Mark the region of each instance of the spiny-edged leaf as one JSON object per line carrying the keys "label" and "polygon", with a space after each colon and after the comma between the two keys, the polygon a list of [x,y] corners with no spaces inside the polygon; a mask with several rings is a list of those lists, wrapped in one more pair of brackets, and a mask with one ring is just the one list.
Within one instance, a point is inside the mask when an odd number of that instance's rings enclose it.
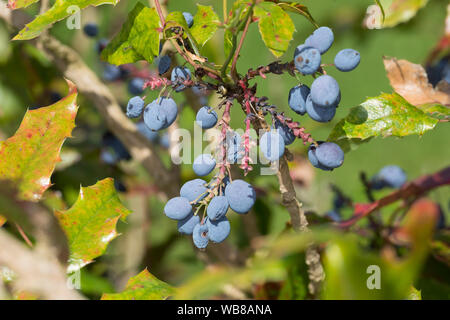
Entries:
{"label": "spiny-edged leaf", "polygon": [[7,7],[12,10],[23,8],[27,7],[32,4],[39,1],[40,0],[8,0],[8,2]]}
{"label": "spiny-edged leaf", "polygon": [[138,2],[134,8],[129,14],[127,20],[120,31],[102,52],[101,58],[111,64],[119,65],[129,63],[133,63],[141,60],[145,60],[149,62],[153,61],[154,57],[159,55],[159,44],[160,40],[159,29],[159,18],[154,8],[145,7],[142,3]]}
{"label": "spiny-edged leaf", "polygon": [[190,32],[198,44],[202,46],[211,38],[218,29],[219,19],[217,15],[214,11],[212,6],[208,6],[198,5],[198,10],[194,18],[194,23],[190,30]]}
{"label": "spiny-edged leaf", "polygon": [[55,168],[56,164],[60,159],[59,155],[62,145],[66,138],[70,137],[72,131],[75,126],[75,118],[77,114],[78,106],[76,105],[77,93],[75,85],[68,80],[69,90],[68,96],[52,105],[34,110],[28,110],[25,115],[21,124],[15,135],[5,141],[0,142],[0,180],[10,180],[16,183],[19,191],[20,198],[25,200],[36,201],[40,199],[42,195],[51,185],[50,178]]}
{"label": "spiny-edged leaf", "polygon": [[74,205],[66,211],[55,211],[55,215],[59,221],[68,239],[70,251],[69,271],[74,271],[79,269],[92,261],[97,257],[104,253],[110,241],[117,237],[116,225],[119,218],[124,220],[130,212],[121,202],[115,189],[113,179],[107,178],[89,187],[82,187],[78,198]]}
{"label": "spiny-edged leaf", "polygon": [[129,280],[124,291],[120,293],[112,294],[103,294],[102,300],[165,300],[175,292],[174,288],[168,284],[158,279],[153,275],[146,269]]}
{"label": "spiny-edged leaf", "polygon": [[422,296],[421,291],[412,286],[411,285],[410,291],[409,291],[407,299],[410,300],[422,300]]}
{"label": "spiny-edged leaf", "polygon": [[277,57],[279,57],[285,53],[288,48],[289,44],[292,39],[293,34],[295,30],[295,27],[289,15],[274,3],[264,2],[254,7],[254,16],[259,19],[259,30],[266,47]]}
{"label": "spiny-edged leaf", "polygon": [[1,227],[6,223],[7,219],[4,217],[0,215],[0,227]]}
{"label": "spiny-edged leaf", "polygon": [[383,94],[378,97],[370,98],[360,105],[351,109],[349,115],[338,123],[331,132],[328,138],[329,141],[338,141],[342,139],[358,139],[365,140],[374,137],[383,136],[381,137],[392,136],[402,137],[415,134],[422,135],[427,131],[433,129],[439,120],[430,116],[414,106],[408,103],[401,95],[395,94]]}
{"label": "spiny-edged leaf", "polygon": [[36,37],[44,30],[54,23],[63,19],[69,16],[75,12],[69,8],[72,6],[75,6],[80,9],[83,9],[89,6],[96,6],[104,4],[109,4],[116,5],[120,0],[56,0],[53,6],[47,11],[43,13],[38,16],[31,22],[24,27],[12,40],[27,40],[32,39]]}
{"label": "spiny-edged leaf", "polygon": [[302,15],[308,19],[314,26],[318,27],[318,26],[308,9],[307,6],[300,4],[297,2],[293,2],[274,0],[268,0],[271,2],[277,3],[284,11],[291,12]]}
{"label": "spiny-edged leaf", "polygon": [[439,119],[446,119],[450,118],[450,107],[441,105],[442,104],[424,104],[416,107],[418,108],[424,112]]}

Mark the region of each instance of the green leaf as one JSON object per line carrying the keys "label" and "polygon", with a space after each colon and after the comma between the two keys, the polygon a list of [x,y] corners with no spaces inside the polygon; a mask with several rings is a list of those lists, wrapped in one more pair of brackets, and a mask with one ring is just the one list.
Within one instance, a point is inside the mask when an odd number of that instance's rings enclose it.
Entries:
{"label": "green leaf", "polygon": [[226,57],[228,57],[233,47],[233,34],[231,30],[227,29],[224,34],[224,52]]}
{"label": "green leaf", "polygon": [[129,13],[128,18],[121,30],[113,39],[103,51],[101,55],[102,59],[112,64],[119,65],[129,63],[133,63],[141,60],[145,60],[149,63],[153,61],[154,57],[159,55],[160,31],[159,18],[154,8],[145,7],[142,3],[138,2],[132,11]]}
{"label": "green leaf", "polygon": [[411,286],[407,299],[410,300],[422,300],[422,296],[421,291],[412,286]]}
{"label": "green leaf", "polygon": [[439,120],[430,116],[418,108],[410,104],[402,97],[395,93],[393,94],[383,94],[378,97],[370,98],[359,106],[351,109],[349,115],[345,118],[338,122],[328,137],[328,141],[338,141],[343,140],[360,139],[362,143],[373,137],[381,137],[394,136],[401,137],[415,134],[422,135],[427,131],[433,129]]}
{"label": "green leaf", "polygon": [[12,10],[28,7],[30,5],[39,1],[40,0],[8,0],[8,2],[7,7]]}
{"label": "green leaf", "polygon": [[44,30],[54,23],[74,14],[73,7],[71,6],[77,6],[80,10],[90,6],[96,6],[104,4],[109,4],[116,5],[120,0],[56,0],[53,6],[49,10],[42,14],[38,16],[31,22],[24,27],[12,40],[27,40],[32,39],[38,36]]}
{"label": "green leaf", "polygon": [[277,57],[279,57],[287,51],[289,44],[292,39],[295,27],[289,15],[278,6],[275,3],[264,2],[254,7],[254,16],[259,19],[259,30],[266,47]]}
{"label": "green leaf", "polygon": [[153,275],[146,269],[140,273],[136,276],[131,278],[128,282],[124,291],[120,293],[112,294],[103,294],[101,300],[165,300],[175,292],[174,288],[168,284],[158,279]]}
{"label": "green leaf", "polygon": [[431,103],[433,104],[426,104],[418,106],[416,107],[418,108],[424,112],[430,115],[439,119],[446,119],[450,118],[450,107],[449,107],[439,104]]}
{"label": "green leaf", "polygon": [[277,3],[284,11],[291,12],[302,15],[308,19],[314,26],[318,27],[318,25],[310,13],[307,7],[307,6],[300,4],[296,2],[289,2],[274,0],[273,2]]}
{"label": "green leaf", "polygon": [[56,216],[68,239],[70,251],[70,257],[68,270],[72,272],[81,268],[92,261],[97,257],[104,253],[109,243],[118,236],[116,229],[116,225],[119,218],[124,220],[130,212],[127,208],[122,205],[115,189],[113,179],[107,178],[90,187],[82,187],[78,198],[74,205],[66,211],[54,211]]}
{"label": "green leaf", "polygon": [[52,105],[34,110],[28,110],[25,115],[21,124],[15,135],[0,143],[0,180],[10,180],[16,183],[19,193],[19,197],[24,200],[39,201],[42,195],[51,185],[50,178],[55,168],[56,164],[60,159],[59,155],[62,146],[66,138],[70,137],[72,131],[75,126],[75,118],[77,114],[78,108],[76,104],[77,92],[75,85],[68,80],[69,88],[68,96]]}
{"label": "green leaf", "polygon": [[194,38],[197,43],[201,46],[204,46],[209,39],[214,35],[218,28],[218,24],[220,23],[219,18],[214,11],[212,6],[208,6],[198,5],[198,10],[194,18],[194,24],[190,29],[190,33]]}

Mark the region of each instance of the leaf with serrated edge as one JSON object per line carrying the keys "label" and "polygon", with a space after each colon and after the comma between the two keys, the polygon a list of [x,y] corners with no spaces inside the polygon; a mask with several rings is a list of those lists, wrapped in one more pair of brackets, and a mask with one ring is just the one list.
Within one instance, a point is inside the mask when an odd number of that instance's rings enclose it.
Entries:
{"label": "leaf with serrated edge", "polygon": [[259,19],[259,30],[266,47],[277,57],[279,57],[287,51],[295,29],[295,27],[289,15],[274,3],[268,3],[264,2],[256,6],[254,10],[254,16]]}
{"label": "leaf with serrated edge", "polygon": [[21,199],[32,201],[39,201],[42,195],[51,185],[50,179],[57,162],[60,161],[60,150],[66,138],[71,137],[71,133],[75,125],[75,118],[77,114],[78,108],[76,104],[77,92],[75,85],[68,80],[69,92],[65,98],[52,105],[34,110],[28,110],[25,115],[21,124],[15,135],[0,143],[0,179],[5,180],[10,180],[16,183],[19,191],[19,195]]}
{"label": "leaf with serrated edge", "polygon": [[40,35],[40,33],[56,22],[61,20],[75,13],[75,12],[70,10],[70,7],[74,8],[83,9],[89,6],[96,6],[104,4],[109,4],[116,5],[120,0],[56,0],[54,4],[50,9],[36,17],[33,21],[27,24],[12,40],[27,40],[32,39]]}
{"label": "leaf with serrated edge", "polygon": [[335,126],[328,138],[329,141],[337,141],[341,139],[360,139],[364,140],[373,137],[384,136],[394,136],[401,137],[415,134],[422,135],[427,131],[433,129],[438,122],[438,120],[430,116],[414,106],[408,103],[401,95],[395,94],[383,94],[378,97],[370,98],[359,106],[351,109],[349,115]]}
{"label": "leaf with serrated edge", "polygon": [[118,236],[116,229],[116,224],[119,219],[124,219],[131,213],[121,202],[115,189],[113,179],[108,178],[98,182],[94,185],[89,187],[82,187],[78,198],[74,205],[69,209],[65,211],[55,211],[55,215],[58,220],[68,239],[70,251],[70,257],[68,271],[71,272],[78,270],[104,253],[109,243]]}
{"label": "leaf with serrated edge", "polygon": [[8,0],[8,2],[7,7],[12,10],[23,8],[27,7],[34,3],[38,2],[40,0]]}
{"label": "leaf with serrated edge", "polygon": [[416,107],[418,108],[426,113],[430,114],[432,116],[439,118],[449,119],[450,117],[450,107],[441,105],[439,104],[424,104]]}
{"label": "leaf with serrated edge", "polygon": [[124,291],[120,293],[112,294],[103,294],[101,300],[165,300],[174,293],[175,289],[168,284],[158,279],[153,275],[146,269],[129,280]]}
{"label": "leaf with serrated edge", "polygon": [[155,9],[146,7],[141,3],[137,3],[133,10],[129,13],[128,18],[121,30],[113,39],[103,51],[101,55],[102,59],[112,64],[119,65],[129,63],[133,63],[141,60],[145,60],[150,63],[155,57],[159,55],[159,44],[160,40],[159,27],[159,18]]}
{"label": "leaf with serrated edge", "polygon": [[198,44],[202,47],[212,37],[217,30],[220,22],[218,17],[211,6],[198,5],[198,10],[194,18],[194,23],[190,29],[190,32]]}

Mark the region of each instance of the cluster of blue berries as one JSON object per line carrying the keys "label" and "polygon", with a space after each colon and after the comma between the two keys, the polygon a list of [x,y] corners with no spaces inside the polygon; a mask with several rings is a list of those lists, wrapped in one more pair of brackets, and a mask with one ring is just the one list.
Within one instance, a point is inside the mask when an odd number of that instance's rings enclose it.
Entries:
{"label": "cluster of blue berries", "polygon": [[[180,196],[170,199],[165,206],[164,211],[165,215],[169,218],[178,221],[178,230],[181,234],[192,235],[194,245],[200,249],[206,248],[209,242],[219,243],[225,240],[230,233],[231,227],[227,215],[230,208],[235,212],[239,214],[245,214],[253,207],[256,197],[255,192],[252,186],[243,180],[235,180],[231,182],[227,176],[221,182],[217,175],[208,184],[205,180],[199,179],[190,180],[183,185],[180,190]],[[204,214],[200,217],[202,209]]]}
{"label": "cluster of blue berries", "polygon": [[[310,88],[303,84],[295,87],[290,90],[289,97],[289,105],[292,110],[301,115],[307,114],[314,120],[320,122],[328,122],[332,120],[335,115],[336,111],[341,99],[341,94],[339,85],[335,79],[329,75],[323,74],[315,79]],[[334,40],[334,35],[331,29],[327,27],[320,27],[311,35],[306,39],[304,44],[298,46],[295,51],[294,58],[295,68],[304,75],[314,75],[321,70],[321,56],[328,51]],[[343,49],[336,56],[334,62],[335,67],[340,71],[347,72],[356,68],[360,62],[360,54],[356,51],[352,49]]]}
{"label": "cluster of blue berries", "polygon": [[[327,27],[320,27],[311,35],[306,39],[305,43],[298,46],[295,51],[294,56],[294,63],[297,70],[304,75],[314,75],[319,72],[323,74],[314,79],[310,89],[307,85],[301,84],[291,89],[289,93],[288,103],[291,109],[298,114],[303,115],[308,114],[311,119],[320,122],[328,122],[332,120],[336,114],[336,110],[341,100],[341,93],[339,85],[332,76],[325,74],[321,66],[322,60],[322,55],[326,53],[334,42],[334,35],[331,29]],[[337,144],[328,142],[319,142],[311,145],[308,151],[308,158],[314,167],[324,170],[329,171],[341,166],[344,159],[344,153]],[[347,72],[356,68],[360,62],[360,54],[356,51],[352,49],[343,49],[335,56],[334,65],[337,69],[343,72]],[[286,134],[286,130],[281,130],[282,133]],[[288,135],[284,140],[290,139]]]}

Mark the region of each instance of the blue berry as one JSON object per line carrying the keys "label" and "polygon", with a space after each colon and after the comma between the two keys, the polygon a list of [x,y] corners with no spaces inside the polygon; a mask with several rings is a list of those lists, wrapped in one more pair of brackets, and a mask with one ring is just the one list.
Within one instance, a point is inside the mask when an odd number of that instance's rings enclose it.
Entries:
{"label": "blue berry", "polygon": [[336,222],[340,222],[342,219],[340,214],[339,211],[335,210],[331,210],[326,213],[326,216],[332,220],[332,221]]}
{"label": "blue berry", "polygon": [[172,83],[173,81],[173,86],[176,92],[180,92],[184,90],[186,87],[183,83],[184,82],[191,79],[191,73],[189,69],[185,67],[178,67],[180,66],[176,67],[172,70],[171,79]]}
{"label": "blue berry", "polygon": [[182,234],[189,235],[193,234],[193,231],[196,225],[200,224],[200,218],[198,215],[190,214],[192,215],[188,215],[185,219],[181,220],[178,221],[177,226],[178,231]]}
{"label": "blue berry", "polygon": [[170,137],[168,133],[169,132],[166,132],[160,136],[159,139],[159,143],[161,147],[165,149],[169,149],[170,145]]}
{"label": "blue berry", "polygon": [[294,52],[294,60],[296,56],[306,47],[305,44],[300,44],[302,45],[297,46]]}
{"label": "blue berry", "polygon": [[138,96],[134,96],[136,97],[133,97],[128,101],[126,115],[130,118],[137,118],[142,114],[144,107],[145,103],[143,99]]}
{"label": "blue berry", "polygon": [[182,220],[189,216],[192,212],[192,207],[188,199],[183,197],[176,197],[171,199],[166,203],[166,204],[164,208],[164,214],[171,219],[178,220]]}
{"label": "blue berry", "polygon": [[183,15],[189,28],[191,28],[194,22],[194,18],[192,14],[188,12],[183,12]]}
{"label": "blue berry", "polygon": [[329,142],[318,142],[320,146],[310,145],[308,152],[308,157],[312,165],[317,168],[327,171],[330,171],[341,166],[344,160],[344,153],[340,147],[337,144]]}
{"label": "blue berry", "polygon": [[225,195],[228,201],[230,208],[236,212],[236,213],[243,214],[247,213],[253,206],[256,199],[256,195],[254,190],[252,186],[246,182],[238,179],[239,180],[235,180],[227,185],[225,191]]}
{"label": "blue berry", "polygon": [[156,131],[167,128],[174,122],[176,118],[178,113],[178,109],[176,104],[174,100],[170,98],[162,97],[155,100],[146,107],[144,111],[144,121],[147,126],[152,130]]}
{"label": "blue berry", "polygon": [[336,144],[331,142],[324,142],[318,146],[315,152],[316,157],[320,164],[326,167],[333,169],[339,167],[343,164],[344,158],[344,153],[340,147]]}
{"label": "blue berry", "polygon": [[218,118],[216,111],[212,110],[210,106],[205,106],[201,108],[200,108],[196,116],[196,121],[199,126],[203,129],[209,129],[215,126],[217,122]]}
{"label": "blue berry", "polygon": [[98,28],[97,24],[93,23],[87,23],[83,28],[84,33],[89,37],[96,37],[98,34]]}
{"label": "blue berry", "polygon": [[165,55],[161,57],[160,57],[158,65],[158,71],[160,75],[164,74],[170,69],[172,62],[171,58],[169,56]]}
{"label": "blue berry", "polygon": [[120,140],[115,137],[112,133],[108,132],[103,135],[102,141],[103,145],[111,149],[117,156],[119,161],[120,160],[129,160],[131,159],[131,155],[130,155],[125,147]]}
{"label": "blue berry", "polygon": [[279,120],[276,120],[275,123],[275,128],[278,129],[279,134],[282,136],[283,140],[285,145],[289,145],[293,143],[294,142],[296,138],[293,131],[286,125],[282,124]]}
{"label": "blue berry", "polygon": [[153,142],[155,142],[158,138],[159,137],[157,132],[150,130],[144,122],[139,122],[137,125],[137,127],[138,131],[150,141]]}
{"label": "blue berry", "polygon": [[208,239],[215,243],[220,243],[224,241],[228,236],[230,233],[231,228],[230,223],[226,217],[224,217],[220,219],[215,221],[211,221],[209,218],[206,222],[206,223],[208,230]]}
{"label": "blue berry", "polygon": [[320,27],[313,32],[313,34],[308,37],[305,42],[305,45],[314,47],[314,48],[318,49],[321,54],[324,54],[330,48],[333,43],[334,39],[334,35],[331,29],[327,27]]}
{"label": "blue berry", "polygon": [[103,38],[99,40],[98,41],[96,44],[96,49],[99,54],[103,51],[104,47],[105,49],[109,42],[110,41],[104,38]]}
{"label": "blue berry", "polygon": [[289,95],[288,103],[291,109],[297,113],[297,114],[304,115],[306,112],[306,100],[309,94],[310,94],[310,90],[308,86],[304,85],[300,85],[295,87],[290,90]]}
{"label": "blue berry", "polygon": [[135,95],[139,95],[143,93],[144,91],[143,87],[145,83],[145,81],[141,78],[132,78],[128,85],[128,90],[130,93],[131,94]]}
{"label": "blue berry", "polygon": [[317,71],[320,66],[321,62],[321,56],[319,50],[313,47],[305,46],[298,53],[295,57],[294,62],[297,69],[299,71],[303,74],[308,75],[313,74]]}
{"label": "blue berry", "polygon": [[229,206],[227,198],[224,196],[215,196],[210,202],[207,208],[207,213],[209,220],[216,221],[214,220],[219,220],[225,216],[228,210]]}
{"label": "blue berry", "polygon": [[184,184],[183,185],[180,190],[180,196],[183,197],[187,198],[190,202],[197,201],[201,200],[206,197],[208,189],[207,189],[205,180],[199,179],[195,179],[189,181]]}
{"label": "blue berry", "polygon": [[322,107],[335,107],[338,105],[340,98],[340,89],[338,84],[336,80],[332,77],[328,75],[322,75],[316,79],[312,84],[311,89],[311,93],[310,93],[312,101],[316,105]]}
{"label": "blue berry", "polygon": [[115,153],[111,152],[108,150],[102,150],[100,156],[101,160],[105,163],[110,165],[114,165],[115,164],[119,161],[118,157]]}
{"label": "blue berry", "polygon": [[334,63],[337,69],[344,72],[352,71],[353,70],[359,65],[360,61],[360,55],[358,51],[351,49],[342,49],[335,57]]}
{"label": "blue berry", "polygon": [[194,227],[193,232],[193,241],[195,246],[200,249],[204,249],[207,247],[209,240],[208,231],[208,227],[205,222],[204,224],[199,223]]}
{"label": "blue berry", "polygon": [[312,102],[311,95],[309,95],[307,99],[306,106],[306,110],[308,114],[311,118],[312,119],[319,122],[327,122],[331,121],[334,117],[336,112],[336,108],[334,107],[322,107],[318,106]]}
{"label": "blue berry", "polygon": [[[372,179],[375,185],[378,184],[378,186],[383,187],[385,186],[393,188],[400,188],[406,183],[407,179],[406,173],[399,167],[395,165],[389,165],[382,168],[373,179]],[[376,185],[374,189],[376,189]]]}
{"label": "blue berry", "polygon": [[103,80],[111,82],[117,80],[121,77],[122,73],[121,69],[117,66],[109,64],[107,64],[104,69],[103,72]]}
{"label": "blue berry", "polygon": [[285,147],[284,140],[280,133],[276,131],[270,131],[263,134],[260,140],[260,148],[262,152],[267,159],[271,161],[276,161],[283,156]]}
{"label": "blue berry", "polygon": [[[312,145],[309,146],[308,151],[308,158],[311,164],[315,167],[321,169],[325,171],[331,171],[332,169],[321,165],[318,160],[315,153],[316,149],[316,146],[312,144]],[[318,142],[319,144],[324,142]]]}
{"label": "blue berry", "polygon": [[239,134],[235,132],[227,132],[226,138],[227,152],[227,160],[230,164],[234,164],[237,163],[243,150],[243,146],[241,146],[241,138]]}
{"label": "blue berry", "polygon": [[193,169],[195,173],[199,176],[205,176],[211,173],[214,169],[216,165],[216,160],[209,154],[202,154],[195,159],[193,163]]}

